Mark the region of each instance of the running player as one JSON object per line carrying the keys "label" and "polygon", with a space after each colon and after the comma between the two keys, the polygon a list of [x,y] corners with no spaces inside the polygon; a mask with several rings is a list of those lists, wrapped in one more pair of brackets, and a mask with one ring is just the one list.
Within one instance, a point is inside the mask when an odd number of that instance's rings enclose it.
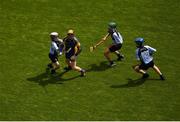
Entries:
{"label": "running player", "polygon": [[51,69],[51,74],[54,74],[56,71],[60,66],[59,62],[58,61],[58,54],[61,55],[62,55],[63,42],[62,39],[59,39],[59,34],[57,32],[53,32],[51,33],[50,34],[51,44],[50,48],[49,57],[51,61],[52,62],[48,64],[48,66],[47,70]]}
{"label": "running player", "polygon": [[113,43],[106,48],[104,52],[104,56],[106,57],[110,64],[110,66],[112,66],[117,65],[113,62],[115,61],[112,61],[110,57],[110,53],[114,53],[116,54],[118,58],[117,60],[119,61],[123,59],[124,57],[119,51],[121,48],[123,43],[123,39],[121,35],[117,30],[117,24],[114,22],[110,22],[108,25],[108,34],[105,34],[107,35],[103,37],[101,41],[94,46],[95,49],[98,45],[99,45],[105,42],[109,36],[110,36],[113,42]]}
{"label": "running player", "polygon": [[75,70],[79,72],[81,72],[81,76],[85,76],[85,70],[77,66],[76,65],[77,61],[76,63],[76,59],[78,55],[81,51],[80,43],[77,38],[76,38],[74,34],[74,30],[68,30],[67,36],[63,39],[64,44],[64,48],[65,54],[66,62],[68,66],[66,69],[66,70],[70,70],[71,69]]}
{"label": "running player", "polygon": [[136,52],[136,57],[138,61],[139,59],[141,63],[137,65],[133,66],[133,69],[137,72],[142,74],[143,75],[142,78],[148,78],[149,76],[149,74],[145,71],[148,70],[149,68],[153,68],[153,70],[159,75],[161,80],[165,80],[164,76],[163,75],[157,66],[154,64],[152,54],[153,56],[154,51],[155,53],[156,51],[157,50],[147,45],[144,46],[144,39],[142,38],[136,38],[135,41],[137,47]]}

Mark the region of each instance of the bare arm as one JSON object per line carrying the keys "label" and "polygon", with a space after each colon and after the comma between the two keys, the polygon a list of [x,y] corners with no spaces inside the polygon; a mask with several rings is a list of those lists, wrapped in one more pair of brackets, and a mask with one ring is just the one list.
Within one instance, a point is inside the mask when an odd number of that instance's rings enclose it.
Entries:
{"label": "bare arm", "polygon": [[80,45],[79,41],[76,46],[75,54],[76,56],[80,54],[82,50],[80,46]]}

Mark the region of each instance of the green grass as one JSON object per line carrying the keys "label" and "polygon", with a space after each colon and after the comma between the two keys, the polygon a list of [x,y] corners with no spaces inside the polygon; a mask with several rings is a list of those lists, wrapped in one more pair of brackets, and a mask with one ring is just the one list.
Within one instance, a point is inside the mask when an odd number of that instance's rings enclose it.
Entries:
{"label": "green grass", "polygon": [[[180,24],[180,11],[180,0],[107,0],[36,0],[0,0],[0,120],[180,120],[180,85],[179,81],[180,61],[179,57],[180,47],[179,36]],[[65,65],[64,56],[59,58],[62,68],[58,71],[58,75],[53,77],[45,73],[45,68],[49,60],[47,56],[49,49],[49,33],[53,31],[59,32],[61,37],[65,36],[66,32],[69,28],[73,28],[83,47],[83,51],[78,59],[78,65],[89,70],[86,77],[81,78],[77,72],[72,71],[62,74]],[[150,79],[143,83],[132,84],[128,84],[128,79],[136,79],[141,77],[132,70],[131,66],[136,63],[134,54],[135,50],[133,39],[139,36],[144,37],[148,45],[154,47],[158,50],[155,56],[155,61],[166,77],[166,81],[157,80],[158,76],[151,70],[149,71],[150,75]],[[107,30],[107,22],[114,21],[118,23],[120,32],[122,33],[124,40],[122,51],[126,58],[123,62],[117,62],[117,67],[111,68],[107,68],[107,63],[103,55],[103,51],[107,45],[111,43],[110,40],[106,43],[98,48],[94,53],[89,53],[89,46],[105,35]],[[115,55],[111,56],[115,59]]]}

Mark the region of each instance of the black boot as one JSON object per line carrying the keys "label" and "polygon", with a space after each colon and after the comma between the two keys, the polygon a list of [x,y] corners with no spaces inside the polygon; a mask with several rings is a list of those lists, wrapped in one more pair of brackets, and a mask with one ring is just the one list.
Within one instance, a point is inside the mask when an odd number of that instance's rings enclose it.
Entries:
{"label": "black boot", "polygon": [[149,77],[149,74],[145,73],[144,75],[143,73],[142,79],[145,79]]}
{"label": "black boot", "polygon": [[163,80],[165,80],[165,77],[162,75],[160,75],[160,79]]}
{"label": "black boot", "polygon": [[51,71],[51,74],[55,74],[56,72],[53,68]]}
{"label": "black boot", "polygon": [[53,68],[52,64],[50,63],[46,66],[48,66],[48,68]]}
{"label": "black boot", "polygon": [[110,62],[109,66],[112,67],[116,65],[117,64],[113,61],[110,61]]}
{"label": "black boot", "polygon": [[120,61],[122,61],[124,58],[124,56],[119,54],[116,56],[118,56],[117,60]]}
{"label": "black boot", "polygon": [[47,66],[46,71],[48,73],[52,67],[52,64],[50,62]]}
{"label": "black boot", "polygon": [[67,66],[69,67],[65,67],[64,70],[67,71],[71,70],[72,69],[71,66]]}
{"label": "black boot", "polygon": [[86,71],[83,69],[80,71],[81,73],[82,78],[84,76],[85,76]]}

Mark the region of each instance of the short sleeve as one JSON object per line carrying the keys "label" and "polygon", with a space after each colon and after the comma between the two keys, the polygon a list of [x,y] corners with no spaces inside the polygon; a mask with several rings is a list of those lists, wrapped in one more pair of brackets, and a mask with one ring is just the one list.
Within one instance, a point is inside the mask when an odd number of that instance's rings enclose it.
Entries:
{"label": "short sleeve", "polygon": [[152,54],[157,51],[156,49],[149,46],[145,46],[149,51],[150,54]]}
{"label": "short sleeve", "polygon": [[53,41],[52,46],[55,50],[58,50],[58,47],[56,43],[54,42]]}

